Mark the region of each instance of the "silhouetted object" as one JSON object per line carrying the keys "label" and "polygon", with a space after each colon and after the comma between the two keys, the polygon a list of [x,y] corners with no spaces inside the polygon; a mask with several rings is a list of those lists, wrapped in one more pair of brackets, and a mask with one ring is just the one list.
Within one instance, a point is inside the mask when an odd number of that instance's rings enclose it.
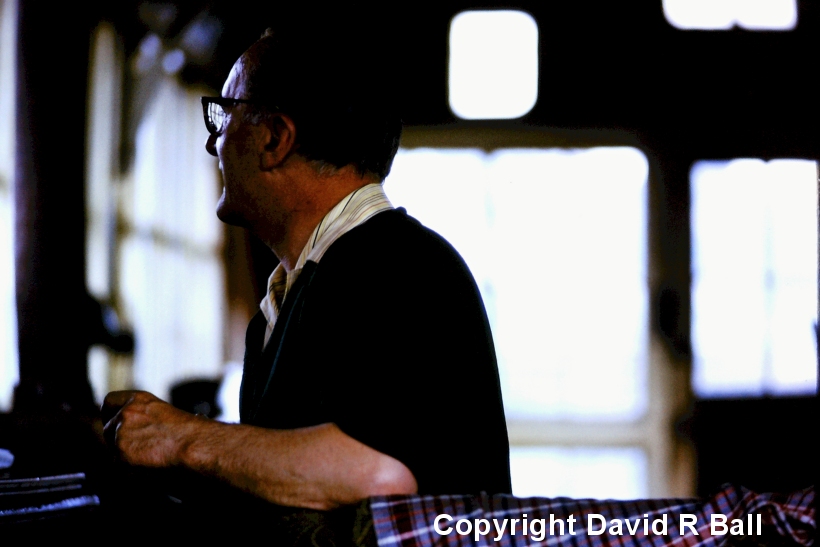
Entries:
{"label": "silhouetted object", "polygon": [[815,444],[817,427],[817,397],[790,397],[781,398],[719,399],[697,401],[694,406],[693,415],[684,426],[690,430],[697,455],[697,495],[708,496],[723,483],[732,482],[760,492],[790,492],[814,484],[817,465]]}
{"label": "silhouetted object", "polygon": [[[85,298],[85,221],[84,184],[85,168],[86,84],[89,61],[90,12],[68,4],[53,5],[47,10],[29,2],[19,2],[17,33],[15,168],[14,200],[15,220],[15,273],[20,381],[15,391],[14,410],[22,412],[93,412],[96,406],[87,376],[87,339],[83,317]],[[65,21],[71,21],[72,32],[66,32]],[[66,131],[63,137],[55,138],[55,131]],[[60,37],[51,45],[47,37]]]}
{"label": "silhouetted object", "polygon": [[192,380],[176,384],[171,390],[171,404],[180,409],[191,413],[198,414],[212,418],[218,416],[221,412],[216,400],[220,382],[216,380]]}
{"label": "silhouetted object", "polygon": [[661,333],[678,356],[691,356],[691,350],[688,337],[688,328],[681,324],[685,316],[682,310],[683,305],[680,292],[670,287],[663,287],[657,297],[657,324]]}
{"label": "silhouetted object", "polygon": [[85,320],[87,340],[87,346],[98,345],[103,345],[115,352],[125,354],[133,353],[135,344],[133,332],[123,328],[116,312],[113,307],[97,300],[87,293],[85,303]]}

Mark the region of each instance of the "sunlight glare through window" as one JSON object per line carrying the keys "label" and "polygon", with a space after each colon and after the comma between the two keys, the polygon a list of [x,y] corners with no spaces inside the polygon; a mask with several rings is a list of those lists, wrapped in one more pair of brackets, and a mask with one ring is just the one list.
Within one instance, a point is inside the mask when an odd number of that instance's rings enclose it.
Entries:
{"label": "sunlight glare through window", "polygon": [[510,454],[511,475],[513,494],[519,497],[553,497],[564,496],[579,499],[589,498],[602,499],[639,499],[648,497],[647,483],[648,465],[645,451],[639,448],[615,448],[511,447]]}
{"label": "sunlight glare through window", "polygon": [[449,105],[455,116],[466,119],[505,119],[521,117],[530,111],[536,103],[538,92],[538,26],[530,15],[521,11],[491,10],[462,12],[454,17],[451,23],[449,45]]}
{"label": "sunlight glare through window", "polygon": [[795,29],[797,22],[797,0],[663,0],[663,9],[667,21],[676,28],[684,30],[727,30],[736,26],[749,30],[772,30],[785,31]]}
{"label": "sunlight glare through window", "polygon": [[699,396],[778,395],[816,393],[816,345],[814,326],[817,320],[817,164],[811,161],[738,159],[726,162],[697,162],[692,169],[692,330],[694,357],[693,388]]}
{"label": "sunlight glare through window", "polygon": [[18,361],[14,242],[13,178],[14,174],[15,110],[15,70],[17,1],[0,1],[0,412],[10,410],[13,396],[13,390],[18,381]]}
{"label": "sunlight glare through window", "polygon": [[488,154],[476,149],[444,150],[420,149],[399,151],[385,188],[390,200],[448,239],[463,256],[477,280],[488,311],[497,351],[507,417],[589,420],[633,420],[641,417],[647,406],[646,187],[648,168],[645,156],[637,149],[624,147],[580,149],[507,149]]}

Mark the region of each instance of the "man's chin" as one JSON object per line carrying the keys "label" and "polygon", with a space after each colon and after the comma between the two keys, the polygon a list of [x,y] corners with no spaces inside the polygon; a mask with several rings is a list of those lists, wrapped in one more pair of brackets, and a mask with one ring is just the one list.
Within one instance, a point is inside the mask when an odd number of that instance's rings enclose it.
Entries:
{"label": "man's chin", "polygon": [[249,228],[249,224],[243,216],[237,212],[230,210],[230,208],[223,206],[225,205],[221,202],[217,205],[216,213],[218,218],[224,223],[245,228]]}

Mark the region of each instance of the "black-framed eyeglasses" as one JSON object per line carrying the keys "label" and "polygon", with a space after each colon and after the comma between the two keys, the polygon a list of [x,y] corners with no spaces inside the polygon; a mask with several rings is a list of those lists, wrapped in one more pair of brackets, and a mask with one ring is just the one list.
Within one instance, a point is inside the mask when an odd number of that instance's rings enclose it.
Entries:
{"label": "black-framed eyeglasses", "polygon": [[201,99],[205,124],[210,134],[214,135],[218,135],[222,132],[227,115],[226,108],[240,104],[258,104],[258,101],[246,99],[238,99],[219,97],[211,97],[203,96]]}

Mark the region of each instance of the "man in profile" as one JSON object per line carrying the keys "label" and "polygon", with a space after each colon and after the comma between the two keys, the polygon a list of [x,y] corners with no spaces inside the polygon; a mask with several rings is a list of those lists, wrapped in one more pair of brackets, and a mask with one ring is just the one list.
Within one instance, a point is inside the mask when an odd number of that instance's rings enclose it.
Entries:
{"label": "man in profile", "polygon": [[280,262],[268,281],[268,294],[248,327],[239,424],[223,424],[180,411],[145,392],[111,392],[102,407],[107,431],[123,461],[142,467],[187,469],[278,505],[326,510],[376,495],[510,493],[509,450],[493,344],[481,296],[463,260],[448,243],[389,202],[381,188],[398,147],[401,124],[396,108],[397,83],[390,75],[389,47],[359,22],[329,17],[270,30],[235,62],[219,97],[203,98],[208,152],[217,157],[225,186],[216,210],[221,221],[246,227],[270,247]]}

